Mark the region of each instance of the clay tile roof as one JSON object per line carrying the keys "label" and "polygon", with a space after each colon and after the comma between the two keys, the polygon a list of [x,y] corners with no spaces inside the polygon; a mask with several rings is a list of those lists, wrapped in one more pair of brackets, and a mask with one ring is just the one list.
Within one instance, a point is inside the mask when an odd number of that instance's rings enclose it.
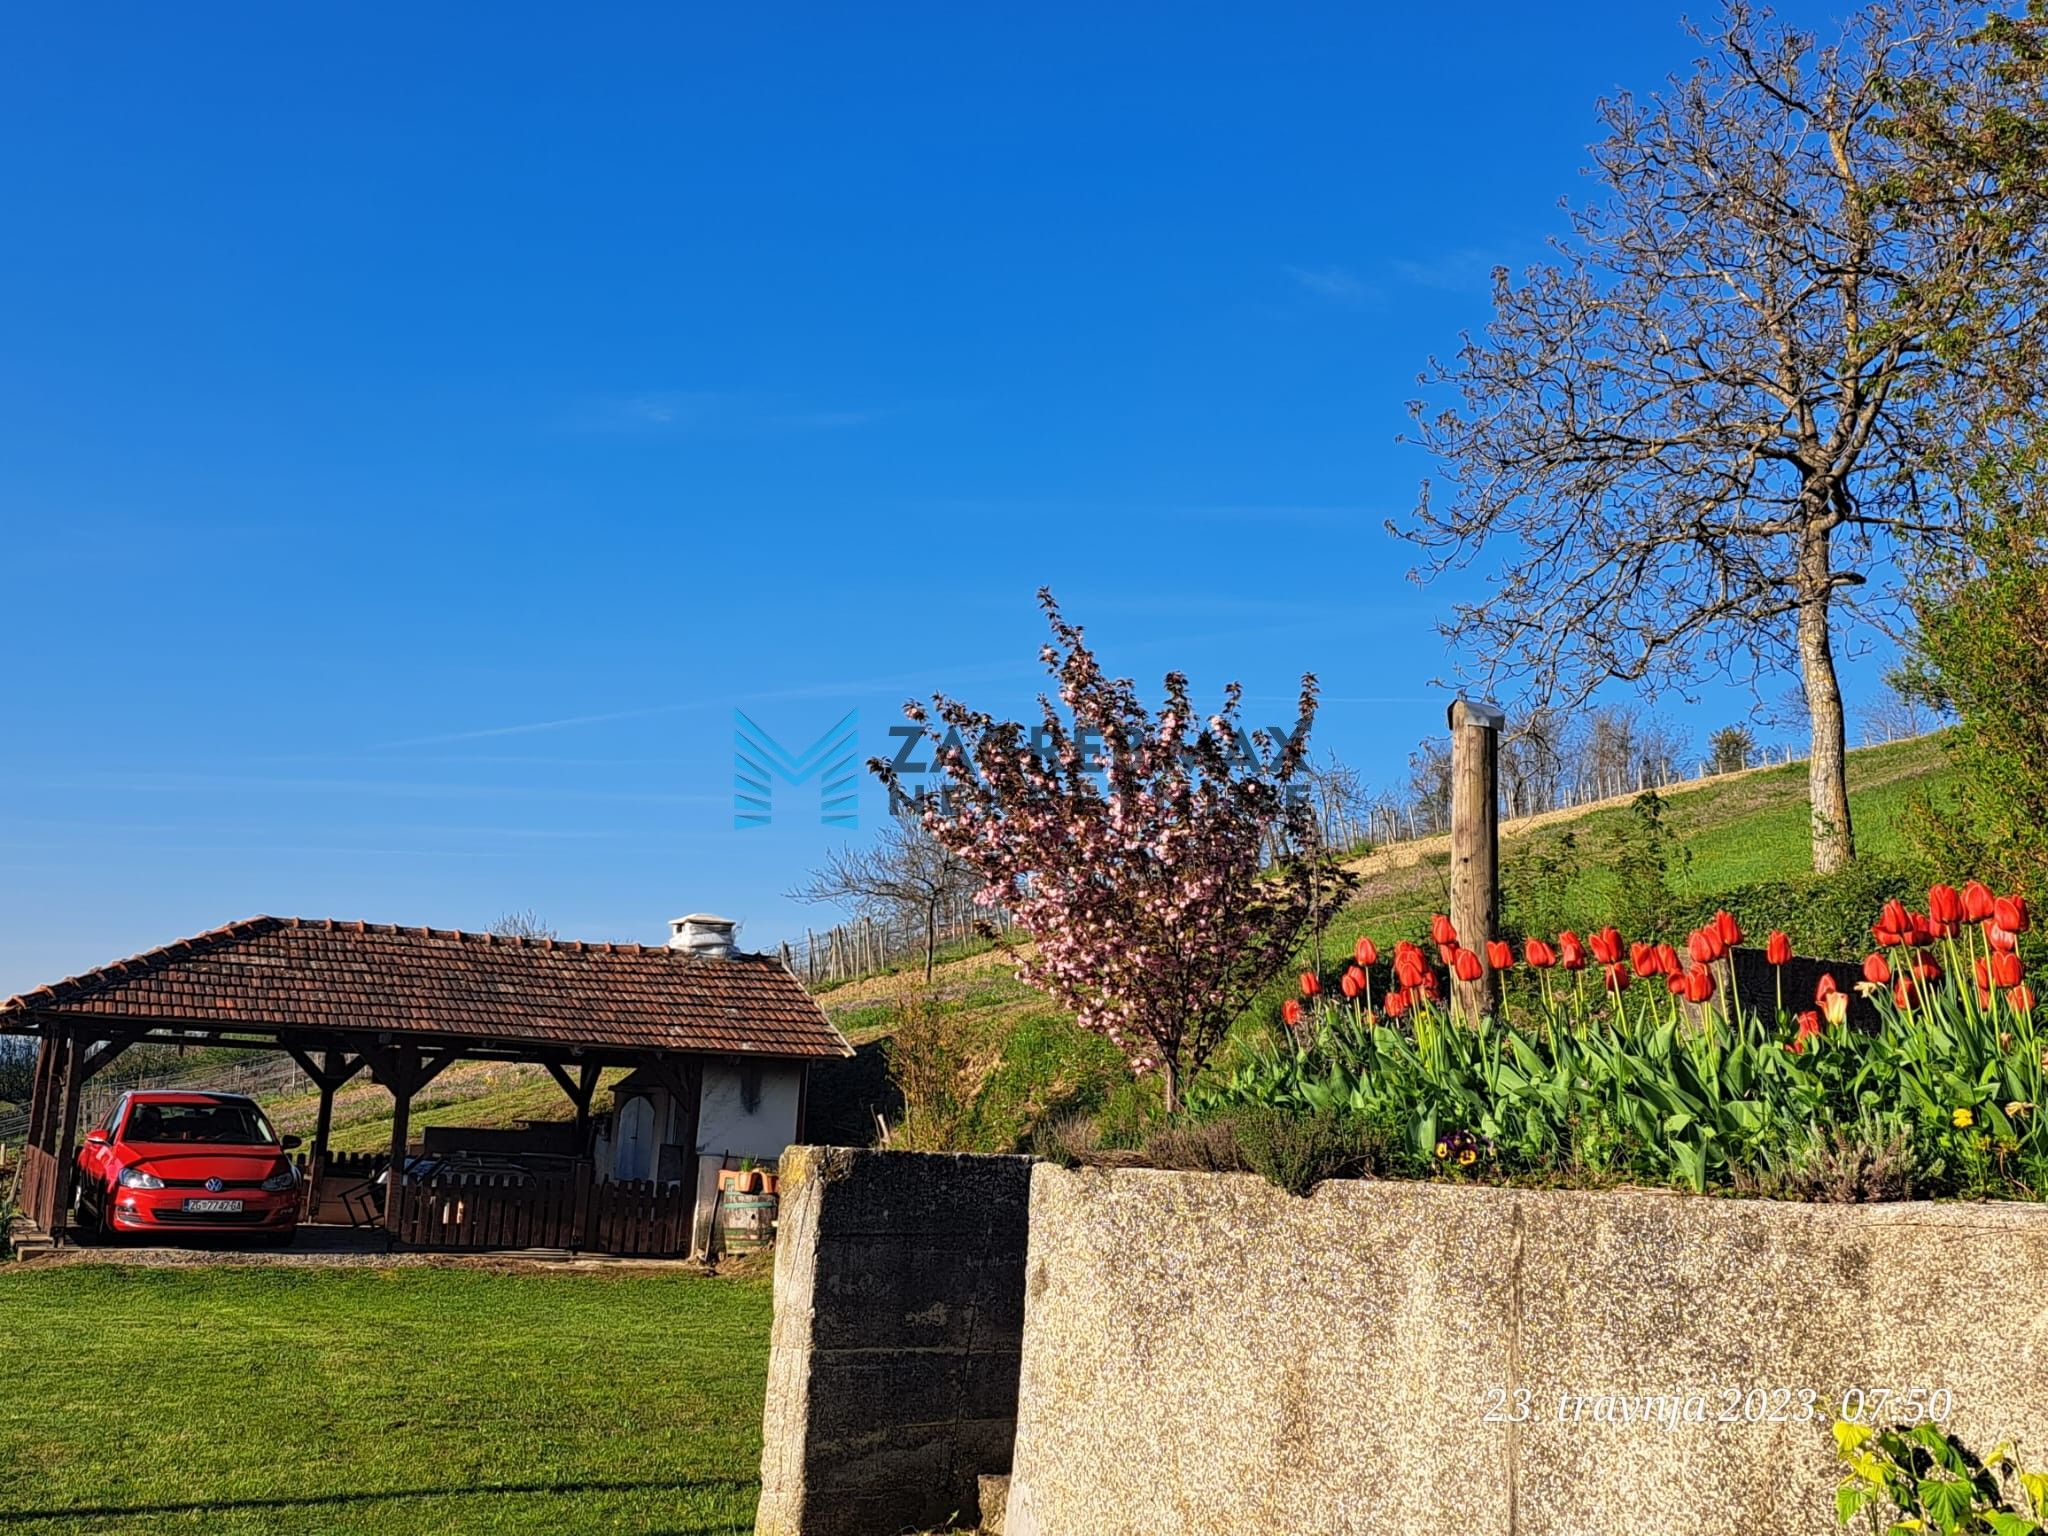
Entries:
{"label": "clay tile roof", "polygon": [[30,1015],[194,1027],[227,1026],[260,1034],[275,1028],[368,1032],[568,1047],[821,1057],[851,1055],[851,1049],[798,981],[776,960],[767,956],[695,957],[665,947],[575,943],[330,920],[254,917],[0,1002],[0,1031],[27,1027]]}

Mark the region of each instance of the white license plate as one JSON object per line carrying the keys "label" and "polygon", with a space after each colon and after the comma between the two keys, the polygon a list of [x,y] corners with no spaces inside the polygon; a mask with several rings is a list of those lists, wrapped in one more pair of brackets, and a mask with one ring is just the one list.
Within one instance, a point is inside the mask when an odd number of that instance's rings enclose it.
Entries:
{"label": "white license plate", "polygon": [[243,1212],[244,1202],[238,1199],[189,1198],[184,1201],[183,1209],[189,1213],[222,1214]]}

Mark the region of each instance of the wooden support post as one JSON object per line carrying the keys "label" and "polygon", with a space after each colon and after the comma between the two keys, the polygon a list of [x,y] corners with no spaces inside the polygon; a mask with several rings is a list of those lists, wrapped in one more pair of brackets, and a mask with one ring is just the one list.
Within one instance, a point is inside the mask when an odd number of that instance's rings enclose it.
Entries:
{"label": "wooden support post", "polygon": [[54,1026],[48,1026],[38,1045],[25,1144],[47,1152],[53,1139],[53,1109],[62,1045]]}
{"label": "wooden support post", "polygon": [[1496,979],[1486,961],[1486,944],[1495,936],[1498,914],[1498,742],[1505,715],[1496,705],[1459,698],[1448,711],[1452,739],[1451,794],[1451,919],[1462,947],[1478,955],[1485,969],[1478,981],[1452,983],[1458,1009],[1470,1023],[1491,1010],[1496,991]]}
{"label": "wooden support post", "polygon": [[69,1225],[75,1172],[75,1153],[73,1145],[78,1129],[79,1102],[85,1077],[86,1054],[83,1042],[67,1034],[63,1076],[59,1088],[58,1131],[53,1153],[56,1163],[55,1189],[50,1201],[51,1221],[48,1229],[52,1236],[62,1238]]}
{"label": "wooden support post", "polygon": [[573,1138],[577,1157],[587,1156],[592,1104],[602,1071],[602,1064],[594,1061],[585,1061],[578,1064],[576,1077],[572,1080],[565,1068],[554,1062],[543,1063],[544,1067],[569,1098],[575,1110]]}
{"label": "wooden support post", "polygon": [[386,1231],[396,1236],[403,1203],[411,1100],[415,1091],[412,1080],[417,1071],[418,1055],[415,1051],[400,1047],[394,1054],[396,1069],[389,1084],[394,1103],[383,1213]]}
{"label": "wooden support post", "polygon": [[461,1056],[459,1049],[451,1049],[429,1058],[415,1045],[364,1046],[362,1053],[376,1079],[393,1094],[394,1112],[384,1202],[384,1220],[387,1232],[396,1234],[404,1198],[404,1183],[411,1103],[414,1096]]}
{"label": "wooden support post", "polygon": [[319,1099],[315,1130],[307,1161],[309,1179],[317,1179],[326,1157],[331,1128],[334,1098],[339,1089],[370,1064],[363,1055],[351,1057],[341,1050],[326,1050],[317,1060],[308,1052],[295,1047],[287,1047],[289,1054],[319,1090]]}

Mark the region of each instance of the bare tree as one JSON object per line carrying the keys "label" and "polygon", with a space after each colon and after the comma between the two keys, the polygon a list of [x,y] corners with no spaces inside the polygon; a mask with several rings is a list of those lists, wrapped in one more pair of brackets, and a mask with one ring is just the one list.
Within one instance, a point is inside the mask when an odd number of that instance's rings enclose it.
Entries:
{"label": "bare tree", "polygon": [[1500,742],[1499,763],[1501,790],[1509,816],[1527,816],[1554,808],[1561,799],[1568,729],[1565,718],[1552,709],[1537,707],[1518,720]]}
{"label": "bare tree", "polygon": [[1708,769],[1715,774],[1738,772],[1751,766],[1758,754],[1758,746],[1753,732],[1744,724],[1732,724],[1715,731],[1708,742]]}
{"label": "bare tree", "polygon": [[1325,846],[1343,851],[1370,839],[1371,799],[1360,774],[1333,753],[1326,754],[1322,762],[1304,767],[1303,774],[1314,802]]}
{"label": "bare tree", "polygon": [[1876,745],[1913,738],[1932,730],[1939,719],[1929,704],[1912,693],[1887,686],[1886,692],[1864,706],[1861,712],[1864,745]]}
{"label": "bare tree", "polygon": [[1898,131],[1906,116],[1981,122],[1996,108],[1995,74],[1965,41],[1978,8],[1961,0],[1896,0],[1863,8],[1826,47],[1735,0],[1713,28],[1693,31],[1707,57],[1660,93],[1601,102],[1606,137],[1591,150],[1600,197],[1567,213],[1570,234],[1518,281],[1496,271],[1494,322],[1422,378],[1456,395],[1451,409],[1414,403],[1415,439],[1435,456],[1456,486],[1444,499],[1425,491],[1407,535],[1424,551],[1423,580],[1467,563],[1496,538],[1511,552],[1486,598],[1458,605],[1444,629],[1481,661],[1467,671],[1485,685],[1520,679],[1534,697],[1577,704],[1613,680],[1661,690],[1721,676],[1752,684],[1797,666],[1812,740],[1809,781],[1814,867],[1833,871],[1853,856],[1835,629],[1855,616],[1884,622],[1895,609],[1898,571],[1918,547],[1942,547],[1960,532],[1953,477],[1979,424],[1970,396],[2036,323],[2043,243],[2038,190],[2014,178],[1946,176],[1931,197],[1921,135]]}
{"label": "bare tree", "polygon": [[1412,827],[1424,833],[1439,831],[1449,826],[1452,791],[1452,759],[1449,743],[1436,737],[1425,738],[1409,758],[1409,815]]}
{"label": "bare tree", "polygon": [[535,909],[529,908],[502,914],[487,930],[495,936],[539,940],[552,940],[558,937],[556,929],[542,920]]}
{"label": "bare tree", "polygon": [[937,935],[942,914],[965,906],[982,884],[969,865],[938,842],[915,812],[894,817],[875,844],[865,849],[843,848],[829,855],[825,864],[788,895],[797,901],[834,904],[864,914],[876,914],[923,929],[924,979],[929,984],[934,970]]}

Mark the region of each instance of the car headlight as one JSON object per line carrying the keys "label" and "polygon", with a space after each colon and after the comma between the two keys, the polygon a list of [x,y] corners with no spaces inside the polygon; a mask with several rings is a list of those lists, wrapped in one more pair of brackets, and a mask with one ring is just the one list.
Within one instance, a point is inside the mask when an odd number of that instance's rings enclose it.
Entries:
{"label": "car headlight", "polygon": [[140,1167],[131,1167],[123,1170],[118,1179],[121,1187],[133,1189],[160,1189],[166,1186],[160,1177]]}
{"label": "car headlight", "polygon": [[285,1192],[295,1187],[297,1180],[296,1170],[288,1165],[261,1182],[260,1188],[268,1192]]}

